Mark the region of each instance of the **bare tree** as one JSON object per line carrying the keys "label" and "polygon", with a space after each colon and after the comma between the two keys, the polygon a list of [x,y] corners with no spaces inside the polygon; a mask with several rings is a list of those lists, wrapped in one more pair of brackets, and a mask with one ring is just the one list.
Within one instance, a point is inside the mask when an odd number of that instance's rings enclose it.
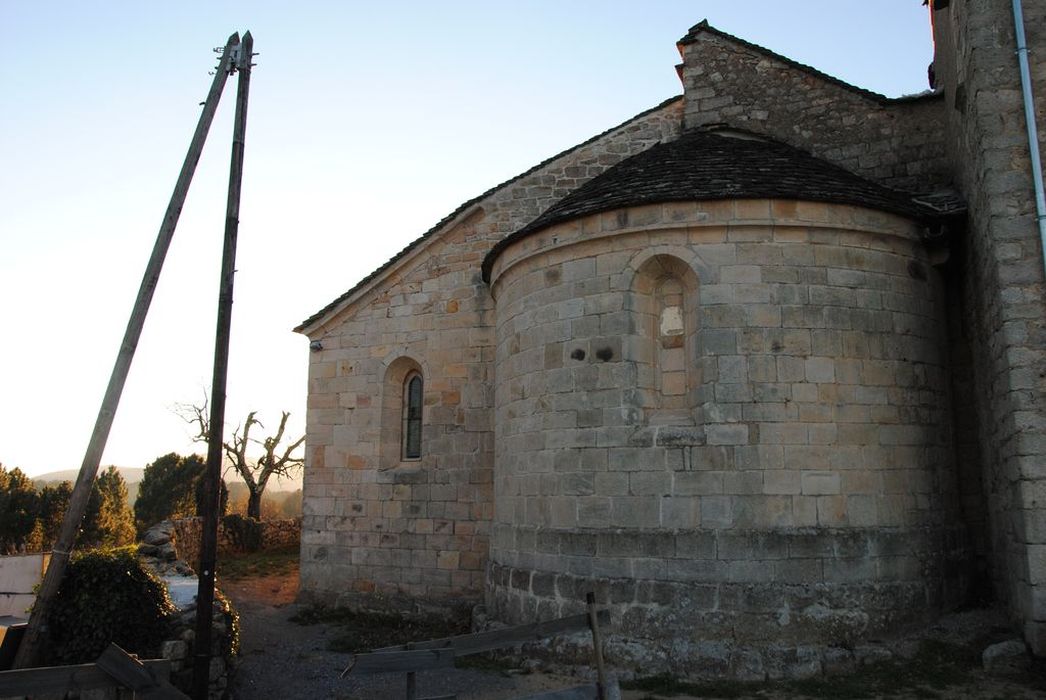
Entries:
{"label": "bare tree", "polygon": [[[259,440],[251,436],[251,430],[256,426],[264,430],[264,425],[256,417],[256,412],[251,410],[243,424],[234,430],[231,440],[222,443],[227,463],[243,480],[248,490],[247,516],[260,519],[262,496],[271,477],[288,477],[304,465],[304,456],[293,454],[305,441],[305,435],[293,441],[287,438],[288,444],[281,446],[284,441],[289,412],[283,411],[276,433]],[[209,433],[209,412],[206,399],[202,405],[184,405],[179,407],[179,413],[198,430],[193,441],[207,443]],[[247,455],[252,445],[261,446],[261,455],[254,461]]]}

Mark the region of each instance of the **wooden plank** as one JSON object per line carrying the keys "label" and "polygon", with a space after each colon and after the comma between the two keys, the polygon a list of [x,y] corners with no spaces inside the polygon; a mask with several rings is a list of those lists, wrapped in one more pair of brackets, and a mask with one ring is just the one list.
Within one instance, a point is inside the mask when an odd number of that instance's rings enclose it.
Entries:
{"label": "wooden plank", "polygon": [[[32,668],[0,672],[0,698],[31,695],[60,694],[75,690],[90,690],[116,687],[116,683],[112,677],[95,664]],[[159,679],[169,677],[171,662],[165,659],[143,661],[144,666]]]}
{"label": "wooden plank", "polygon": [[[413,670],[406,673],[406,689],[405,696],[406,700],[417,700],[417,683],[416,674]],[[416,648],[414,642],[406,643],[406,650],[413,650]]]}
{"label": "wooden plank", "polygon": [[350,666],[341,674],[344,676],[350,673],[365,674],[396,672],[418,671],[452,667],[454,663],[455,653],[453,649],[423,649],[425,650],[397,651],[359,654],[354,656]]}
{"label": "wooden plank", "polygon": [[550,691],[518,698],[515,700],[597,700],[599,693],[596,683],[582,686]]}
{"label": "wooden plank", "polygon": [[130,689],[140,697],[152,700],[189,700],[188,696],[169,684],[167,675],[155,674],[136,658],[130,655],[116,644],[111,643],[99,658],[96,665],[114,679],[119,687]]}
{"label": "wooden plank", "polygon": [[230,48],[240,42],[237,34],[230,36],[200,117],[158,234],[138,292],[75,484],[52,553],[50,563],[39,588],[26,631],[14,661],[15,668],[31,667],[44,641],[43,634],[46,621],[59,588],[92,491],[92,487],[153,296],[173,234],[226,80]]}
{"label": "wooden plank", "polygon": [[135,692],[133,697],[142,700],[190,700],[190,697],[169,683],[166,682],[160,685],[140,691]]}
{"label": "wooden plank", "polygon": [[156,681],[140,661],[132,657],[115,643],[111,643],[97,660],[96,665],[112,677],[123,687],[137,691],[157,685]]}
{"label": "wooden plank", "polygon": [[[585,613],[547,621],[534,623],[477,633],[444,638],[414,643],[414,649],[453,649],[455,656],[463,656],[497,650],[506,647],[544,639],[556,635],[589,630],[589,615]],[[600,624],[610,624],[610,616],[608,611],[602,610],[597,613]],[[404,650],[404,645],[376,649],[373,653],[385,653]]]}

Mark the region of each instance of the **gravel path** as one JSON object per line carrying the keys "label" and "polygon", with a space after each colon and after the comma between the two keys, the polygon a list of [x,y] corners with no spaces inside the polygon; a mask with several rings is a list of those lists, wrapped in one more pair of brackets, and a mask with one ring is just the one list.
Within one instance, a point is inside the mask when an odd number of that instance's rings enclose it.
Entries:
{"label": "gravel path", "polygon": [[[336,625],[319,624],[304,626],[289,621],[300,608],[294,601],[297,594],[297,572],[289,574],[222,582],[222,588],[233,601],[241,615],[241,651],[231,689],[235,700],[402,700],[405,689],[405,675],[395,674],[338,678],[348,663],[349,654],[328,651],[328,640],[340,631]],[[451,669],[418,673],[417,687],[422,697],[455,694],[461,700],[499,700],[520,697],[550,689],[570,687],[585,682],[575,678],[540,673],[507,675],[501,672],[466,669]],[[928,697],[979,700],[1017,699],[1028,700],[1046,697],[1046,670],[1040,662],[1037,669],[1019,680],[991,677],[975,669],[967,683],[942,690],[927,692],[901,692],[884,696],[897,700],[911,700]],[[968,642],[999,623],[997,616],[988,610],[949,616],[922,632],[926,637],[957,643]],[[756,686],[752,695],[742,696],[760,700],[794,700],[804,696]],[[642,691],[623,691],[622,700],[640,700],[652,696]],[[692,700],[691,696],[679,695],[674,700]]]}
{"label": "gravel path", "polygon": [[[240,614],[241,649],[231,690],[235,700],[401,700],[404,696],[405,678],[404,674],[388,674],[340,679],[339,675],[348,664],[349,655],[327,650],[328,639],[338,631],[336,626],[321,624],[302,626],[288,620],[301,608],[294,601],[297,591],[296,575],[264,577],[222,582],[221,588],[233,601]],[[452,669],[418,673],[417,686],[422,696],[457,694],[461,700],[498,700],[580,684],[580,680],[537,673],[507,676],[501,673],[468,669]]]}

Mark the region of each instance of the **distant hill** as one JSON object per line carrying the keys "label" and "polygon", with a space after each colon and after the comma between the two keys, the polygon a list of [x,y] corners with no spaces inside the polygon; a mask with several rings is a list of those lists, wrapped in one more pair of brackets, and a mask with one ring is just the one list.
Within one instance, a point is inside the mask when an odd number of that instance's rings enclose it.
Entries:
{"label": "distant hill", "polygon": [[[144,468],[117,467],[127,486],[129,504],[134,505],[144,473]],[[63,481],[75,482],[78,475],[78,470],[70,469],[41,474],[32,478],[33,483],[38,489],[50,485],[54,485]],[[278,480],[274,478],[270,481],[266,490],[267,495],[278,493],[291,494],[303,487],[300,475],[296,478]],[[246,498],[246,487],[234,472],[230,472],[225,475],[225,480],[231,494],[241,495]],[[99,468],[99,473],[108,468],[107,464]]]}
{"label": "distant hill", "polygon": [[[69,469],[37,475],[31,479],[39,485],[51,484],[66,481],[75,482],[79,472],[79,469]],[[117,469],[127,484],[136,483],[142,480],[144,473],[144,468],[117,467]],[[99,467],[99,474],[109,468],[108,465]]]}
{"label": "distant hill", "polygon": [[[80,471],[71,469],[45,473],[32,478],[35,488],[40,489],[46,486],[52,486],[64,481],[74,483]],[[132,506],[136,500],[144,472],[144,468],[116,467],[127,485],[128,499],[128,504]],[[99,473],[108,469],[108,465],[99,467]]]}

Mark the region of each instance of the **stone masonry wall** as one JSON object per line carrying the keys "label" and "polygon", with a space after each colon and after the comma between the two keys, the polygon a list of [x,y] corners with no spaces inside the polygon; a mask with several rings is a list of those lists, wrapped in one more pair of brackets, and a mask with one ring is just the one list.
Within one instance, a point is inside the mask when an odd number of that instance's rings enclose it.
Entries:
{"label": "stone masonry wall", "polygon": [[[942,281],[912,221],[857,207],[788,201],[742,200],[652,205],[614,211],[551,227],[509,246],[493,265],[492,288],[497,305],[495,520],[487,601],[494,615],[509,621],[544,619],[579,610],[585,590],[598,589],[622,624],[616,646],[625,662],[635,650],[657,648],[681,668],[696,668],[708,642],[764,660],[792,645],[850,646],[868,635],[915,622],[963,601],[967,584],[965,532],[960,521],[953,452]],[[656,360],[641,315],[647,290],[635,281],[656,260],[663,275],[678,271],[677,260],[698,280],[687,292],[695,342],[686,350],[698,384],[688,416],[652,413],[643,378]]]}
{"label": "stone masonry wall", "polygon": [[941,127],[943,100],[938,96],[891,100],[823,78],[713,30],[699,30],[689,35],[694,38],[679,45],[683,56],[681,75],[685,89],[685,123],[688,128],[713,123],[726,123],[760,133],[802,149],[860,175],[894,188],[917,192],[929,191],[952,180]]}
{"label": "stone masonry wall", "polygon": [[[145,565],[164,581],[178,610],[173,617],[168,639],[160,644],[160,657],[171,661],[171,682],[184,692],[191,692],[193,679],[195,627],[197,612],[195,592],[198,588],[198,580],[193,570],[197,556],[200,525],[199,518],[177,521],[163,521],[152,526],[144,533],[138,547],[138,554]],[[211,652],[207,698],[214,700],[228,697],[228,682],[239,649],[239,615],[216,585],[212,611],[213,616]],[[185,523],[196,523],[194,531],[185,529]],[[185,552],[189,552],[192,558],[185,557]]]}
{"label": "stone masonry wall", "polygon": [[[493,507],[493,303],[480,276],[480,263],[492,242],[524,225],[568,192],[628,156],[679,133],[682,102],[676,99],[553,159],[483,196],[437,234],[419,242],[374,284],[357,290],[341,307],[305,330],[311,339],[321,341],[323,349],[310,355],[307,451],[304,490],[301,578],[304,596],[332,603],[367,606],[383,599],[395,607],[414,609],[429,602],[434,610],[448,611],[448,599],[467,606],[482,596]],[[401,460],[398,453],[399,383],[408,371],[419,371],[425,380],[421,460]]]}
{"label": "stone masonry wall", "polygon": [[[944,117],[952,164],[970,209],[969,230],[962,259],[955,261],[965,282],[962,300],[965,326],[969,329],[975,393],[978,399],[978,439],[990,520],[996,593],[1009,604],[1014,619],[1025,623],[1025,637],[1037,654],[1046,654],[1046,380],[1046,306],[1044,296],[1042,252],[1037,234],[1030,166],[1010,3],[968,0],[933,11],[937,49],[934,66],[945,93]],[[1046,1],[1023,0],[1041,148],[1046,146]]]}
{"label": "stone masonry wall", "polygon": [[[202,525],[202,518],[194,517],[171,521],[173,539],[179,559],[195,566],[199,559],[199,548]],[[276,549],[300,544],[301,522],[299,518],[260,521],[261,536],[260,549]],[[217,545],[219,554],[243,552],[234,534],[220,522],[219,527]]]}

